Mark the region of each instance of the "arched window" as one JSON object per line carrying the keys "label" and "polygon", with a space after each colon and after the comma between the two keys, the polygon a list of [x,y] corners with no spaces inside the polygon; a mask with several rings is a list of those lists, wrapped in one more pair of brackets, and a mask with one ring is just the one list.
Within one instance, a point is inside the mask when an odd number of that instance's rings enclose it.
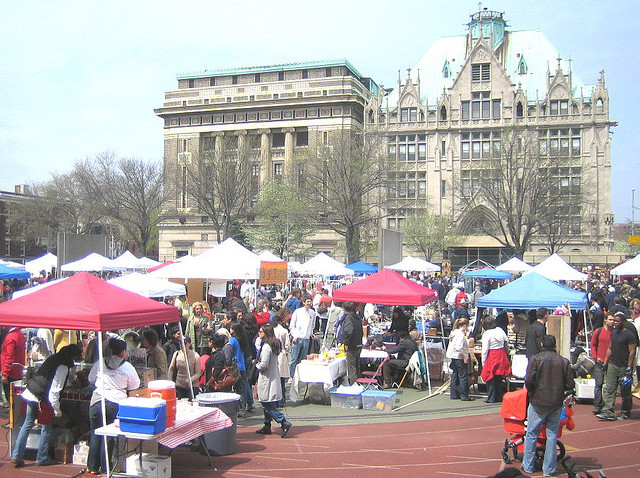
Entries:
{"label": "arched window", "polygon": [[373,124],[375,121],[375,116],[373,110],[369,110],[369,114],[368,115],[369,119],[368,120],[369,124]]}
{"label": "arched window", "polygon": [[447,119],[447,111],[445,106],[444,105],[441,107],[440,114],[440,118],[442,121],[446,121]]}
{"label": "arched window", "polygon": [[522,102],[519,101],[516,106],[516,116],[518,117],[522,117],[523,115],[523,107]]}
{"label": "arched window", "polygon": [[602,98],[598,98],[598,99],[596,102],[596,112],[600,113],[603,112],[603,107],[604,107]]}

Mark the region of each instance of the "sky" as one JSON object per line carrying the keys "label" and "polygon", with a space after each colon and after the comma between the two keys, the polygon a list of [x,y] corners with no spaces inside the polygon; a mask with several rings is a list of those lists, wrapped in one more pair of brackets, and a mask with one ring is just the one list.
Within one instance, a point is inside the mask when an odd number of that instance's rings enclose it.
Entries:
{"label": "sky", "polygon": [[[479,9],[476,1],[393,0],[315,0],[224,1],[220,0],[164,1],[31,0],[27,2],[4,2],[0,27],[0,190],[13,191],[14,185],[49,180],[51,172],[68,172],[76,161],[109,150],[122,157],[160,160],[163,153],[163,125],[152,109],[162,106],[164,91],[177,88],[176,74],[211,69],[346,58],[363,74],[386,86],[396,86],[398,72],[414,65],[438,37],[465,34],[470,15]],[[604,70],[611,103],[610,117],[619,124],[612,129],[612,208],[619,223],[631,217],[631,189],[638,188],[636,218],[640,219],[640,183],[636,157],[640,148],[640,96],[636,93],[640,69],[636,48],[640,2],[555,1],[485,0],[481,6],[504,13],[512,30],[537,29],[543,31],[562,57],[573,59],[574,73],[586,84],[596,84],[600,70]]]}

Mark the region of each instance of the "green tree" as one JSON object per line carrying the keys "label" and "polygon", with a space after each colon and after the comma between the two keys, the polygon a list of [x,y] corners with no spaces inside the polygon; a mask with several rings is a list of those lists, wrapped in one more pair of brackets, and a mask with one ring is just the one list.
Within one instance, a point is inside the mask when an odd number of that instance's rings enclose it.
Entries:
{"label": "green tree", "polygon": [[306,239],[313,231],[310,220],[309,212],[311,208],[309,202],[301,197],[298,192],[286,183],[275,181],[269,181],[262,189],[253,210],[257,218],[257,225],[248,230],[250,244],[256,249],[266,249],[285,259],[303,255],[307,248]]}
{"label": "green tree", "polygon": [[426,212],[418,216],[411,216],[406,218],[402,225],[401,230],[403,234],[403,238],[408,247],[412,248],[420,252],[426,260],[431,261],[434,255],[444,251],[449,243],[455,235],[452,221],[450,217]]}

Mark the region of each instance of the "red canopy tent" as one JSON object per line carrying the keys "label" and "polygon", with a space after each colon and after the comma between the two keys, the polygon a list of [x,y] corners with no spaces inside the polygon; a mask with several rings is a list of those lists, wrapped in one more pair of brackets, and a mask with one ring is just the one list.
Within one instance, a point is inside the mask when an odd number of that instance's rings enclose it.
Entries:
{"label": "red canopy tent", "polygon": [[[178,308],[140,296],[135,293],[124,290],[86,272],[79,272],[70,278],[28,295],[0,303],[0,325],[100,331],[107,331],[133,327],[159,324],[167,322],[179,322],[180,318]],[[98,334],[100,374],[104,373],[104,364],[102,335]],[[101,396],[101,402],[103,425],[107,424],[103,390]],[[105,453],[108,458],[107,441],[104,439]],[[107,457],[107,474],[110,475],[110,465]],[[182,348],[184,354],[184,342]]]}
{"label": "red canopy tent", "polygon": [[0,304],[0,325],[13,326],[55,328],[98,331],[106,331],[180,321],[178,308],[140,296],[135,293],[124,290],[86,272],[80,272],[65,280],[25,296]]}
{"label": "red canopy tent", "polygon": [[340,288],[334,292],[333,297],[335,301],[371,302],[382,305],[395,305],[418,306],[429,303],[437,299],[437,292],[427,288],[405,278],[400,274],[390,269],[385,269],[366,278]]}

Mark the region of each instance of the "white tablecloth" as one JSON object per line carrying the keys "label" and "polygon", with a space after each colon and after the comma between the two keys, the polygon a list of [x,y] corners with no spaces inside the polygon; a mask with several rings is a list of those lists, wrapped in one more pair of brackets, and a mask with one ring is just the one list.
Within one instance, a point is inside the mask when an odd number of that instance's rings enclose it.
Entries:
{"label": "white tablecloth", "polygon": [[388,357],[388,353],[385,351],[381,350],[377,350],[363,349],[361,352],[360,358],[363,359],[383,359],[387,357]]}
{"label": "white tablecloth", "polygon": [[290,399],[295,402],[299,399],[301,385],[308,383],[324,383],[325,390],[329,390],[333,385],[335,381],[342,377],[346,376],[346,358],[342,357],[336,359],[332,362],[328,363],[322,363],[304,360],[297,366],[292,382],[290,393]]}

